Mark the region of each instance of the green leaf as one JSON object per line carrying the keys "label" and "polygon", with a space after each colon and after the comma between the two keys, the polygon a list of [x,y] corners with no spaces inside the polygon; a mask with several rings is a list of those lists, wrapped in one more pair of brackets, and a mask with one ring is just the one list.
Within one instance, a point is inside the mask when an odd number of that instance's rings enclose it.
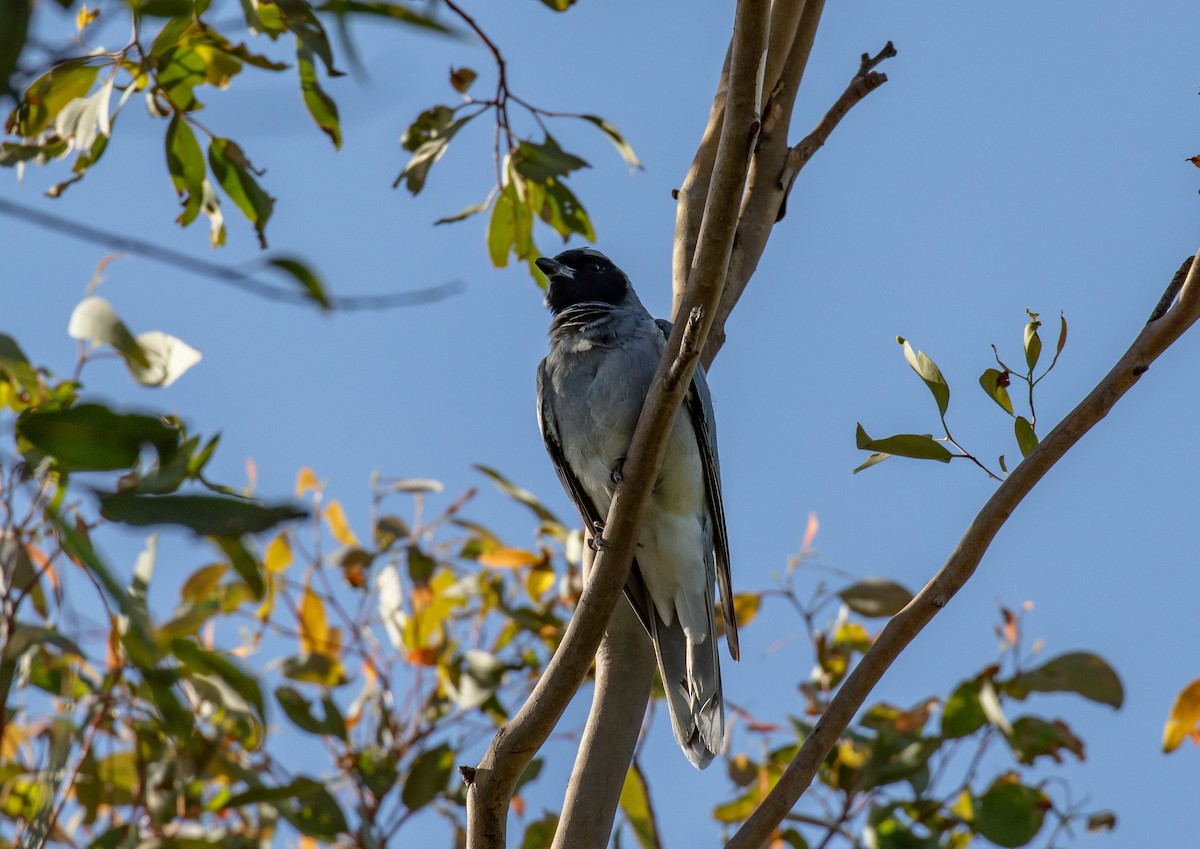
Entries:
{"label": "green leaf", "polygon": [[607,136],[629,168],[631,172],[636,169],[644,169],[633,148],[620,132],[611,124],[598,116],[585,114],[579,117],[596,126]]}
{"label": "green leaf", "polygon": [[336,704],[327,693],[322,698],[324,717],[319,719],[314,715],[312,703],[294,688],[284,686],[275,690],[276,699],[290,721],[299,729],[318,736],[332,736],[345,740],[347,731],[343,717]]}
{"label": "green leaf", "polygon": [[445,106],[436,106],[420,115],[404,134],[403,146],[414,153],[393,184],[393,188],[398,187],[402,181],[410,193],[416,195],[423,189],[429,170],[445,153],[451,140],[458,131],[480,113],[476,112],[457,118],[455,110]]}
{"label": "green leaf", "polygon": [[0,98],[8,94],[17,100],[17,93],[12,84],[12,77],[17,68],[17,64],[26,43],[32,8],[30,4],[16,0],[6,0],[0,3]]}
{"label": "green leaf", "polygon": [[88,64],[94,60],[90,57],[79,57],[59,64],[30,84],[17,107],[10,116],[7,124],[15,135],[26,138],[38,135],[46,129],[69,103],[86,96],[97,76],[99,69],[98,65]]}
{"label": "green leaf", "polygon": [[448,744],[443,744],[421,753],[412,763],[404,784],[401,797],[404,805],[411,810],[418,810],[431,802],[446,790],[454,766],[455,752]]}
{"label": "green leaf", "polygon": [[1022,416],[1017,416],[1014,422],[1014,432],[1018,445],[1023,457],[1028,457],[1031,452],[1037,447],[1039,441],[1029,421]]}
{"label": "green leaf", "polygon": [[4,372],[34,398],[38,396],[40,388],[40,382],[35,370],[18,344],[11,336],[0,333],[0,372]]}
{"label": "green leaf", "polygon": [[398,770],[390,754],[389,750],[379,745],[368,745],[358,752],[354,764],[358,777],[376,799],[381,799],[396,783],[398,776]]}
{"label": "green leaf", "polygon": [[940,413],[943,417],[947,411],[950,395],[950,391],[947,383],[937,366],[924,352],[914,352],[910,344],[903,337],[897,337],[897,342],[902,346],[905,358],[910,366],[926,384],[935,398]]}
{"label": "green leaf", "polygon": [[859,423],[856,432],[856,444],[858,448],[917,459],[925,459],[949,462],[954,456],[941,442],[933,439],[931,435],[905,434],[896,435],[876,440],[869,437]]}
{"label": "green leaf", "polygon": [[332,304],[323,282],[308,265],[297,259],[290,257],[274,257],[267,260],[268,264],[288,274],[302,289],[305,296],[322,308],[327,310],[332,309]]}
{"label": "green leaf", "polygon": [[1067,323],[1064,315],[1060,315],[1060,331],[1056,346],[1055,360],[1064,348],[1067,340]]}
{"label": "green leaf", "polygon": [[888,453],[878,452],[870,455],[867,460],[854,469],[852,473],[855,474],[894,456]]}
{"label": "green leaf", "polygon": [[575,4],[576,0],[541,0],[542,3],[549,8],[555,11],[561,12],[565,11]]}
{"label": "green leaf", "polygon": [[552,812],[546,812],[542,818],[529,824],[523,837],[520,849],[550,849],[553,843],[553,839],[558,826],[558,815]]}
{"label": "green leaf", "polygon": [[973,733],[986,725],[988,720],[980,701],[982,679],[977,678],[961,683],[946,701],[941,718],[941,734],[948,738],[961,738]]}
{"label": "green leaf", "polygon": [[1071,692],[1093,701],[1119,708],[1123,702],[1123,687],[1117,674],[1107,662],[1095,654],[1084,652],[1074,652],[1061,655],[1032,670],[1020,673],[1001,685],[1003,691],[1017,699],[1023,699],[1033,692]]}
{"label": "green leaf", "polygon": [[298,69],[301,89],[306,108],[320,129],[329,136],[336,150],[340,150],[342,139],[337,105],[332,99],[319,85],[314,60],[314,52],[301,38],[297,37],[297,51]]}
{"label": "green leaf", "polygon": [[1005,776],[998,780],[977,800],[975,818],[972,825],[974,831],[988,840],[1002,847],[1018,847],[1026,845],[1034,839],[1042,827],[1046,811],[1050,808],[1050,801],[1040,789],[1015,783],[1015,775],[1012,780]]}
{"label": "green leaf", "polygon": [[1031,766],[1039,756],[1050,757],[1056,763],[1062,763],[1063,759],[1061,754],[1064,750],[1073,753],[1082,762],[1085,758],[1084,742],[1073,734],[1065,722],[1058,720],[1051,722],[1032,716],[1023,716],[1012,722],[1012,733],[1009,743],[1019,762]]}
{"label": "green leaf", "polygon": [[588,214],[576,197],[565,185],[554,178],[548,178],[544,184],[532,182],[528,184],[530,205],[544,222],[548,224],[565,239],[572,233],[576,233],[589,241],[595,241],[596,235]]}
{"label": "green leaf", "polygon": [[436,569],[436,561],[422,550],[418,543],[409,543],[407,557],[409,576],[415,585],[426,585]]}
{"label": "green leaf", "polygon": [[189,670],[215,676],[223,681],[253,708],[259,719],[265,721],[265,709],[261,690],[256,679],[237,664],[221,654],[205,649],[191,639],[177,638],[170,641],[169,649],[182,664]]}
{"label": "green leaf", "polygon": [[619,800],[620,808],[628,819],[640,846],[644,849],[660,849],[660,842],[654,813],[649,796],[648,785],[635,759],[628,770]]}
{"label": "green leaf", "polygon": [[317,12],[329,12],[343,17],[350,14],[374,16],[446,34],[455,34],[455,30],[426,15],[421,14],[401,4],[382,2],[374,2],[374,0],[331,0],[316,8]]}
{"label": "green leaf", "polygon": [[761,793],[757,787],[752,787],[749,792],[735,800],[720,805],[712,810],[712,815],[718,822],[727,823],[734,823],[741,822],[747,819],[757,806],[761,798]]}
{"label": "green leaf", "polygon": [[[227,535],[217,535],[213,537],[218,546],[229,559],[230,563],[250,589],[256,601],[261,601],[265,596],[264,565],[248,551],[239,534],[229,534]],[[232,527],[226,526],[230,529],[237,527],[236,523]]]}
{"label": "green leaf", "polygon": [[891,617],[904,608],[913,598],[913,592],[898,583],[886,579],[868,578],[853,584],[841,590],[837,594],[852,611],[866,617]]}
{"label": "green leaf", "polygon": [[544,183],[552,179],[565,176],[572,171],[588,167],[588,163],[576,156],[563,150],[552,136],[546,134],[543,142],[539,144],[524,140],[519,141],[517,148],[512,157],[512,165],[518,174],[533,182]]}
{"label": "green leaf", "polygon": [[228,139],[216,137],[210,141],[208,156],[213,175],[226,193],[255,227],[260,246],[266,249],[265,228],[273,210],[274,198],[265,192],[254,178],[255,174],[262,174],[255,171],[242,150],[236,143]]}
{"label": "green leaf", "polygon": [[1025,328],[1024,335],[1024,348],[1026,361],[1031,374],[1036,366],[1042,349],[1042,343],[1037,332],[1042,323],[1038,320],[1038,314],[1027,311],[1030,319]]}
{"label": "green leaf", "polygon": [[334,67],[332,52],[325,30],[311,7],[303,0],[276,0],[284,24],[310,50],[322,60],[330,77],[336,77],[345,75]]}
{"label": "green leaf", "polygon": [[77,340],[110,345],[130,363],[146,368],[151,367],[148,355],[105,298],[90,295],[76,306],[69,320],[68,335]]}
{"label": "green leaf", "polygon": [[159,525],[166,524],[183,526],[200,535],[216,537],[234,537],[249,533],[259,533],[285,521],[306,517],[308,512],[292,504],[278,504],[272,505],[229,497],[202,495],[144,495],[133,493],[99,493],[101,515],[108,520],[136,526]]}
{"label": "green leaf", "polygon": [[989,368],[979,377],[979,382],[984,391],[1003,409],[1012,416],[1014,411],[1012,402],[1006,387],[1009,385],[1009,375],[1007,371],[1003,372],[994,368]]}
{"label": "green leaf", "polygon": [[128,469],[136,465],[145,444],[153,445],[162,459],[169,459],[178,448],[181,432],[156,417],[133,414],[121,414],[99,404],[81,404],[63,410],[43,411],[27,410],[16,419],[17,436],[39,451],[53,457],[58,468],[69,471],[106,471]]}
{"label": "green leaf", "polygon": [[477,464],[473,467],[491,479],[501,492],[530,509],[540,521],[562,524],[560,520],[538,500],[534,494],[514,483],[497,470],[488,466]]}
{"label": "green leaf", "polygon": [[127,626],[121,634],[121,641],[135,666],[145,670],[154,663],[157,653],[157,646],[151,636],[147,622],[138,606],[133,603],[125,589],[115,578],[108,567],[95,551],[86,535],[68,524],[53,507],[48,507],[45,512],[48,523],[56,528],[64,552],[92,575],[128,620]]}
{"label": "green leaf", "polygon": [[487,210],[491,204],[491,197],[483,202],[466,207],[459,212],[453,215],[438,219],[434,222],[434,226],[438,225],[458,222]]}

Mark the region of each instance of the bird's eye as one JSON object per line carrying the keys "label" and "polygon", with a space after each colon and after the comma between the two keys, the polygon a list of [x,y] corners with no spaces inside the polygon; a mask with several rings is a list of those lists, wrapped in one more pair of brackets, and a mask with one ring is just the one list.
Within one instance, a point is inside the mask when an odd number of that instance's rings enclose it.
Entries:
{"label": "bird's eye", "polygon": [[601,264],[593,262],[588,265],[588,270],[593,273],[599,273],[603,270]]}

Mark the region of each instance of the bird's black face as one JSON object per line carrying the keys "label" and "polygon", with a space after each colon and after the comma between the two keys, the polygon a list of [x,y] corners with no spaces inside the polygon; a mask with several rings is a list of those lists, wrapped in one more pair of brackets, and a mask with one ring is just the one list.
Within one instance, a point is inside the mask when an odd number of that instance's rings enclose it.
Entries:
{"label": "bird's black face", "polygon": [[597,302],[618,305],[625,299],[629,283],[625,274],[600,252],[590,248],[578,248],[562,252],[553,259],[543,258],[536,259],[536,265],[547,277],[549,283],[546,302],[552,313],[556,314],[572,305],[588,302]]}

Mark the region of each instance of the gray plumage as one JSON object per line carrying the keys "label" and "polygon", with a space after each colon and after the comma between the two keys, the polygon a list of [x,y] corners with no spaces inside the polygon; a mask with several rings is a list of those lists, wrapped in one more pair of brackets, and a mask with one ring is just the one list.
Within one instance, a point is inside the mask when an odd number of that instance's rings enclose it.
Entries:
{"label": "gray plumage", "polygon": [[[712,405],[702,368],[697,368],[685,405],[675,421],[661,469],[642,523],[637,551],[626,594],[653,641],[676,739],[696,767],[703,769],[722,748],[724,717],[713,598],[719,585],[728,645],[734,660],[738,657],[737,629],[732,606],[728,550]],[[626,276],[600,252],[582,247],[536,263],[549,278],[547,302],[552,311],[549,354],[539,366],[537,378],[539,421],[545,443],[563,484],[590,529],[605,519],[615,487],[613,471],[624,461],[638,417],[670,331],[670,323],[653,319],[640,302]]]}

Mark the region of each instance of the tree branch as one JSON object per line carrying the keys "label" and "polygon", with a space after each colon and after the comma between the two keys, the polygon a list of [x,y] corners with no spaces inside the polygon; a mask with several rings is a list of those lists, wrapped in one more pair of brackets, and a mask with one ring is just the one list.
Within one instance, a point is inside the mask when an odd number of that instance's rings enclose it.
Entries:
{"label": "tree branch", "polygon": [[[628,575],[643,512],[659,470],[669,433],[698,359],[698,352],[679,354],[685,327],[680,323],[672,333],[645,402],[606,521],[605,542],[597,556],[594,575],[588,581],[559,646],[525,704],[508,724],[499,730],[477,768],[463,772],[467,782],[468,849],[499,849],[506,845],[507,815],[514,783],[555,726],[589,668]],[[693,307],[701,307],[695,337],[697,347],[702,345],[721,291],[732,246],[737,210],[724,199],[740,196],[744,185],[747,161],[758,132],[757,76],[765,50],[769,0],[739,0],[735,16],[726,112],[685,303],[689,316]]]}
{"label": "tree branch", "polygon": [[618,602],[596,655],[596,674],[592,705],[567,788],[558,828],[554,837],[552,849],[606,849],[626,776],[642,725],[656,671],[654,654],[645,630],[629,605],[622,600]]}
{"label": "tree branch", "polygon": [[818,768],[892,662],[972,576],[993,538],[1029,491],[1063,455],[1109,412],[1163,351],[1175,342],[1200,316],[1200,263],[1189,260],[1190,266],[1174,306],[1157,319],[1151,320],[1108,374],[1076,408],[1070,412],[1012,472],[981,509],[942,568],[902,611],[892,618],[842,686],[774,787],[729,842],[725,849],[759,849],[809,786]]}
{"label": "tree branch", "polygon": [[[787,199],[797,174],[851,108],[887,80],[886,76],[871,69],[887,58],[897,54],[890,40],[875,57],[863,54],[858,72],[843,93],[810,134],[794,147],[787,147],[787,122],[778,130],[771,125],[771,112],[764,126],[764,135],[770,137],[773,143],[761,143],[742,215],[726,288],[702,360],[707,368],[725,340],[724,324],[744,291],[760,260],[774,226],[785,215]],[[811,44],[810,39],[806,45],[798,41],[797,50],[803,53],[793,61],[806,63]],[[790,115],[795,91],[789,100],[778,105]],[[802,21],[802,26],[811,27],[811,37],[815,35],[816,21]]]}

